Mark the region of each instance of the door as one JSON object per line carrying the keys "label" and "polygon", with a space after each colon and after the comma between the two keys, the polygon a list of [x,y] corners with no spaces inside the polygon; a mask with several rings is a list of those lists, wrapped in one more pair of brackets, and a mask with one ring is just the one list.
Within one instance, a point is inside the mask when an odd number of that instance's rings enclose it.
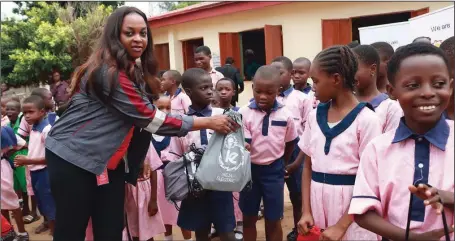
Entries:
{"label": "door", "polygon": [[264,25],[265,46],[266,64],[270,64],[274,58],[281,56],[283,56],[283,48],[282,33],[282,29],[281,25]]}
{"label": "door", "polygon": [[191,42],[189,41],[182,41],[182,49],[184,66],[184,70],[194,67],[195,63],[194,62],[194,57],[193,46]]}
{"label": "door", "polygon": [[242,61],[241,60],[240,39],[240,34],[238,33],[219,33],[220,56],[221,65],[224,65],[226,57],[232,57],[234,60],[234,66],[238,68],[237,69],[241,70],[241,65]]}
{"label": "door", "polygon": [[169,49],[169,44],[167,43],[163,44],[156,44],[154,49],[154,53],[156,58],[158,62],[158,69],[161,70],[169,70],[170,68]]}
{"label": "door", "polygon": [[325,49],[333,45],[346,45],[352,41],[352,26],[351,19],[332,19],[330,20],[322,20],[322,48]]}
{"label": "door", "polygon": [[203,38],[197,38],[199,39],[194,39],[182,41],[182,52],[183,56],[184,70],[195,67],[194,55],[194,51],[195,51],[197,47],[202,46],[204,45],[203,40]]}
{"label": "door", "polygon": [[420,9],[413,11],[411,11],[411,18],[413,18],[424,14],[429,13],[429,7],[427,7],[425,8]]}

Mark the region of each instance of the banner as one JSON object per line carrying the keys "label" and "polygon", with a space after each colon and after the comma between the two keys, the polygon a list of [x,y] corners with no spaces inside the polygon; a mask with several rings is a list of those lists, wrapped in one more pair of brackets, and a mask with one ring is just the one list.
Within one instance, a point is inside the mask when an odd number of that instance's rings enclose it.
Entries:
{"label": "banner", "polygon": [[410,43],[413,39],[410,39],[410,26],[409,22],[399,22],[395,23],[380,25],[359,28],[360,42],[362,44],[371,44],[375,42],[387,42],[396,50],[397,48]]}
{"label": "banner", "polygon": [[409,19],[410,26],[411,32],[411,41],[418,37],[430,37],[431,41],[434,45],[438,46],[446,39],[454,35],[454,5],[444,8],[422,15]]}

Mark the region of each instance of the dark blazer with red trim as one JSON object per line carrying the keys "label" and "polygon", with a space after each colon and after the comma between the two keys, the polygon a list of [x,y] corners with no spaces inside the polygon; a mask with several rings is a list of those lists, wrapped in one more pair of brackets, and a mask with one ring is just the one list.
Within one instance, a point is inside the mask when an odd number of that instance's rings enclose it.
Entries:
{"label": "dark blazer with red trim", "polygon": [[[141,153],[146,153],[150,144],[150,137],[138,136],[137,132],[144,131],[161,135],[180,136],[186,135],[193,125],[193,118],[188,116],[165,114],[154,107],[148,99],[142,87],[131,81],[123,71],[114,73],[115,79],[114,86],[109,83],[108,67],[105,65],[93,73],[95,78],[96,84],[102,86],[104,96],[103,101],[95,95],[92,90],[86,91],[87,77],[81,81],[80,91],[71,98],[67,109],[50,131],[46,140],[46,148],[65,160],[83,169],[98,175],[103,172],[112,156],[117,153],[132,127],[136,127],[132,137],[130,143],[143,143],[139,146],[129,145],[128,152],[139,151],[138,158],[143,160]],[[137,164],[135,158],[127,156],[128,166]]]}

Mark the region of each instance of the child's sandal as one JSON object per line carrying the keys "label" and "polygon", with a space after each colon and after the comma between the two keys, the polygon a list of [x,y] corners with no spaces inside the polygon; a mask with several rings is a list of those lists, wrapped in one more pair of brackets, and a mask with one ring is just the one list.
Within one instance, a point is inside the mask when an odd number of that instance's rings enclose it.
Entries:
{"label": "child's sandal", "polygon": [[243,241],[243,232],[238,230],[235,230],[234,233],[236,241]]}
{"label": "child's sandal", "polygon": [[209,235],[209,239],[211,239],[215,238],[219,236],[218,233],[215,228],[214,229],[212,226],[211,231]]}
{"label": "child's sandal", "polygon": [[39,220],[40,218],[40,216],[36,216],[28,215],[24,217],[23,216],[23,220],[24,224],[30,224]]}

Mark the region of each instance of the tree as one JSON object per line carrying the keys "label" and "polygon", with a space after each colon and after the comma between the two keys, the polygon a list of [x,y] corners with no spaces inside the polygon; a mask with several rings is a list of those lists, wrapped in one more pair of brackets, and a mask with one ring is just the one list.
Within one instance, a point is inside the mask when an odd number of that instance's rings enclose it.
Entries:
{"label": "tree", "polygon": [[[55,3],[62,7],[62,8],[66,8],[69,4],[70,5],[75,9],[74,12],[75,12],[77,17],[86,15],[85,14],[84,9],[87,9],[83,6],[88,2],[78,1],[60,1],[56,2],[48,1],[47,4],[51,4],[51,5]],[[28,1],[21,2],[19,1],[14,1],[14,3],[16,3],[18,7],[13,9],[13,13],[14,13],[22,15],[26,15],[26,11],[31,9],[35,7],[40,7],[42,6],[38,3],[40,2]],[[98,5],[103,5],[107,7],[111,6],[114,10],[118,7],[124,5],[124,1],[92,1],[94,2],[90,2],[90,3]]]}
{"label": "tree", "polygon": [[92,52],[92,48],[100,36],[106,19],[112,12],[114,7],[94,2],[69,2],[63,6],[59,3],[35,2],[29,4],[25,3],[17,7],[23,10],[25,18],[21,20],[8,19],[1,24],[2,33],[1,38],[1,62],[2,82],[15,86],[34,84],[47,81],[49,73],[54,69],[59,69],[63,75],[68,75],[76,67],[83,63]]}
{"label": "tree", "polygon": [[78,17],[75,9],[72,5],[68,5],[67,8],[61,8],[59,11],[59,17],[65,24],[69,25],[71,29],[70,33],[73,40],[69,46],[69,51],[72,57],[72,66],[75,67],[79,66],[85,62],[93,51],[93,48],[100,37],[102,33],[103,27],[108,17],[113,11],[113,7],[109,6],[94,4],[91,2],[80,2],[84,4],[77,6],[85,13],[85,17]]}
{"label": "tree", "polygon": [[[43,82],[47,81],[49,72],[50,73],[54,67],[60,69],[63,73],[71,71],[71,56],[68,51],[68,47],[71,42],[70,34],[71,28],[58,19],[57,13],[58,5],[39,2],[37,7],[25,10],[26,20],[19,20],[10,32],[14,31],[14,27],[21,35],[20,41],[22,46],[16,46],[9,54],[9,60],[14,62],[14,66],[12,70],[6,77],[5,82],[14,86]],[[4,38],[11,43],[11,41],[16,41],[13,35],[2,34],[2,39]]]}
{"label": "tree", "polygon": [[196,4],[200,3],[200,1],[196,1],[192,2],[186,1],[178,2],[164,1],[159,4],[159,7],[163,10],[167,11],[171,11],[182,8],[190,6]]}

